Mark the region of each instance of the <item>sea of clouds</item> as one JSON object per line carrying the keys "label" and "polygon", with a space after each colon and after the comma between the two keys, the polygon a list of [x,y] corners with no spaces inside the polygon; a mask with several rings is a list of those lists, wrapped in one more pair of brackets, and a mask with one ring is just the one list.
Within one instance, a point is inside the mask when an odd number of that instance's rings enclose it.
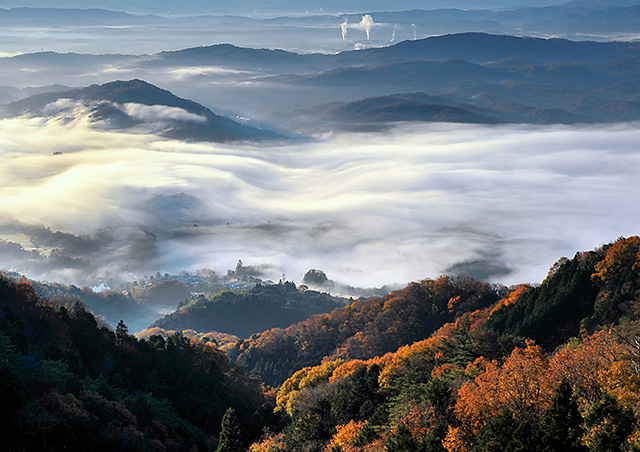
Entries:
{"label": "sea of clouds", "polygon": [[152,273],[210,268],[223,273],[240,259],[247,265],[269,264],[275,279],[285,271],[288,278],[298,282],[309,268],[322,268],[331,279],[353,285],[370,286],[435,277],[444,273],[464,273],[485,280],[505,283],[540,282],[557,259],[639,232],[640,212],[636,205],[640,197],[640,129],[637,124],[578,127],[552,126],[489,126],[438,124],[403,125],[378,133],[350,133],[325,135],[311,140],[269,144],[241,143],[230,144],[190,143],[163,139],[151,134],[99,130],[86,116],[0,119],[0,268],[14,270],[35,278],[86,285],[102,280],[131,280]]}

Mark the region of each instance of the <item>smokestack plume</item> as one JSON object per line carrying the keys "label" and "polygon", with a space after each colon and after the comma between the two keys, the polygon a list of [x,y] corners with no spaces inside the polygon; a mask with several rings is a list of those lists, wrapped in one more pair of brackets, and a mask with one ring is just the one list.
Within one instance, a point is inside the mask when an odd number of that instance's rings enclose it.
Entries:
{"label": "smokestack plume", "polygon": [[374,23],[374,21],[371,15],[367,14],[362,17],[362,18],[361,22],[359,24],[361,28],[365,30],[367,42],[368,41],[370,40],[370,35],[371,29]]}

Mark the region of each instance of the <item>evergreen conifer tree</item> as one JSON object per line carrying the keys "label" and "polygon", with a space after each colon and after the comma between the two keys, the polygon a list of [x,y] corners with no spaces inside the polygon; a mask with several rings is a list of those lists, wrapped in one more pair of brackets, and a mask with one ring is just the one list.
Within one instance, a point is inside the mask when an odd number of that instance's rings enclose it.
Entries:
{"label": "evergreen conifer tree", "polygon": [[573,396],[573,389],[567,380],[563,379],[556,389],[553,397],[551,406],[549,407],[542,418],[541,429],[543,433],[542,441],[543,445],[543,452],[565,451],[566,452],[582,452],[588,450],[581,442],[581,438],[584,430],[583,425],[583,419],[579,411],[578,405]]}
{"label": "evergreen conifer tree", "polygon": [[386,449],[387,452],[417,452],[419,447],[418,443],[413,437],[408,427],[403,423],[398,426],[396,433],[390,438],[390,439]]}
{"label": "evergreen conifer tree", "polygon": [[618,450],[622,450],[622,445],[626,439],[633,431],[633,427],[636,421],[633,411],[620,405],[615,397],[610,394],[605,392],[600,402],[596,403],[590,410],[586,418],[587,427],[592,427],[591,450],[595,452],[606,452]]}
{"label": "evergreen conifer tree", "polygon": [[122,344],[126,341],[128,336],[129,336],[128,329],[128,328],[122,319],[121,319],[117,325],[115,335],[116,333],[116,340],[118,344]]}
{"label": "evergreen conifer tree", "polygon": [[242,452],[242,447],[240,429],[235,411],[232,407],[229,407],[225,413],[222,420],[221,429],[218,445],[217,452]]}

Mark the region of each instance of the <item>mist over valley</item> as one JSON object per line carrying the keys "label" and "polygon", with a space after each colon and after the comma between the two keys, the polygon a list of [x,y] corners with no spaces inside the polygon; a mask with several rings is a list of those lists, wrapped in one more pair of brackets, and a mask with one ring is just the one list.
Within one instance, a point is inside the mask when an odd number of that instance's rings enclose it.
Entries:
{"label": "mist over valley", "polygon": [[561,39],[518,38],[480,33],[465,33],[402,42],[396,45],[329,55],[215,45],[144,55],[60,53],[34,53],[2,58],[5,105],[0,108],[3,146],[2,266],[33,278],[90,286],[134,280],[151,274],[208,268],[222,274],[239,259],[273,268],[267,279],[278,280],[282,272],[297,282],[309,268],[321,268],[338,282],[365,287],[404,282],[452,272],[506,284],[541,281],[556,257],[597,246],[614,237],[632,233],[638,216],[626,203],[640,190],[635,178],[638,163],[636,121],[640,119],[640,103],[633,88],[638,82],[634,61],[640,57],[640,45],[632,42],[578,42]]}

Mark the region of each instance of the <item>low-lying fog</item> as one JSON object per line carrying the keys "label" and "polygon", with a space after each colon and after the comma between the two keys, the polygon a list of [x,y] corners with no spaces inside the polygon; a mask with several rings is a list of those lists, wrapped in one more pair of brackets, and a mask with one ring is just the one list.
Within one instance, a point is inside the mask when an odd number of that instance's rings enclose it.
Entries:
{"label": "low-lying fog", "polygon": [[245,264],[272,264],[276,280],[283,270],[288,279],[299,281],[308,268],[322,268],[331,279],[356,285],[379,285],[463,272],[479,278],[506,283],[540,282],[556,259],[599,246],[620,236],[638,234],[640,187],[640,130],[636,124],[581,128],[512,126],[495,127],[440,124],[404,125],[383,133],[338,134],[296,144],[196,144],[161,139],[153,135],[114,133],[95,129],[84,119],[9,119],[0,121],[0,200],[0,268],[11,268],[35,278],[94,285],[98,279],[130,279],[159,271],[178,272],[206,267],[223,272],[241,258]]}

